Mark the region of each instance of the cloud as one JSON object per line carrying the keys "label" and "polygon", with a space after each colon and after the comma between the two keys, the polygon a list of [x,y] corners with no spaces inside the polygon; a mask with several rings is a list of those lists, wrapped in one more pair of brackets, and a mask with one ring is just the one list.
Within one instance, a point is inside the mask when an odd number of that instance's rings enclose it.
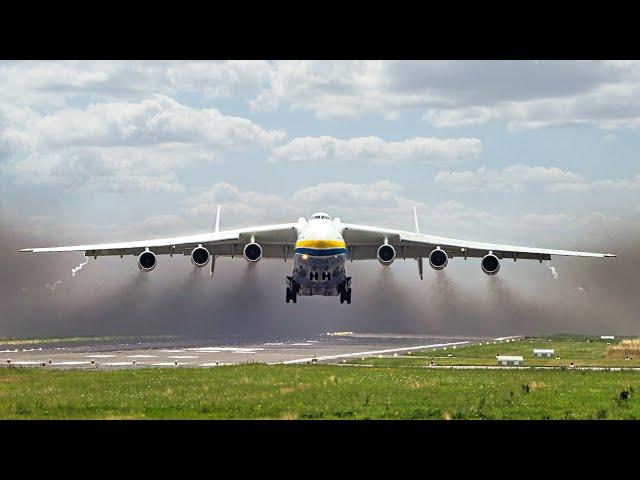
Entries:
{"label": "cloud", "polygon": [[526,185],[535,184],[544,185],[560,183],[579,183],[584,181],[580,175],[554,167],[531,166],[516,164],[504,168],[500,170],[493,170],[483,166],[474,171],[439,171],[434,178],[434,183],[454,191],[473,191],[490,190],[504,192],[521,191]]}
{"label": "cloud", "polygon": [[505,121],[511,130],[531,129],[557,125],[588,124],[606,128],[614,128],[621,125],[637,125],[640,120],[640,62],[558,61],[352,61],[283,61],[270,64],[268,87],[262,89],[250,105],[255,110],[273,110],[281,107],[312,112],[318,118],[340,117],[358,117],[371,114],[391,119],[397,118],[400,112],[409,109],[421,109],[427,122],[438,127],[450,127],[484,123],[497,120]]}
{"label": "cloud", "polygon": [[138,103],[123,102],[91,104],[83,109],[62,109],[48,115],[24,114],[20,117],[9,114],[1,115],[6,126],[0,133],[0,161],[5,172],[16,175],[21,181],[83,189],[102,189],[115,192],[128,190],[170,192],[180,191],[183,187],[177,179],[176,172],[189,165],[219,163],[221,151],[244,151],[250,148],[270,148],[286,137],[282,130],[268,130],[245,118],[225,115],[215,108],[191,108],[163,95],[155,95]]}
{"label": "cloud", "polygon": [[295,138],[287,144],[275,147],[269,160],[270,162],[309,163],[332,161],[344,162],[351,161],[369,161],[375,163],[447,163],[473,159],[481,154],[482,144],[480,140],[472,138],[444,139],[419,137],[402,141],[390,142],[377,137],[363,137],[344,140],[328,136]]}
{"label": "cloud", "polygon": [[497,121],[504,121],[510,131],[529,130],[555,126],[580,125],[589,125],[608,130],[624,126],[635,127],[640,126],[640,85],[636,79],[632,82],[609,83],[597,86],[587,92],[562,96],[539,98],[521,101],[498,102],[494,104],[432,109],[427,110],[424,115],[424,120],[437,127],[453,127]]}
{"label": "cloud", "polygon": [[91,101],[136,100],[144,99],[152,92],[173,96],[179,92],[195,92],[206,98],[226,97],[236,93],[253,92],[268,80],[271,67],[267,61],[22,61],[20,62],[0,62],[0,103],[35,107],[39,109],[61,108],[81,99],[87,99]]}

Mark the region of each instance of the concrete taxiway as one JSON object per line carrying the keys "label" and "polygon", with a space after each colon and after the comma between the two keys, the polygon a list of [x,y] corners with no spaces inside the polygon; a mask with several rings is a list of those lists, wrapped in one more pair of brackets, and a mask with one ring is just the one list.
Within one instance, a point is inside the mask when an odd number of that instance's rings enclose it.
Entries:
{"label": "concrete taxiway", "polygon": [[102,368],[179,367],[207,367],[254,362],[273,364],[300,364],[321,362],[338,363],[349,358],[399,354],[410,351],[441,348],[490,341],[505,341],[519,337],[445,337],[399,334],[375,334],[342,332],[325,334],[303,339],[270,339],[266,341],[236,341],[222,339],[191,341],[187,340],[166,342],[142,342],[113,344],[49,345],[43,344],[36,347],[5,346],[0,348],[0,365],[7,367],[72,368]]}

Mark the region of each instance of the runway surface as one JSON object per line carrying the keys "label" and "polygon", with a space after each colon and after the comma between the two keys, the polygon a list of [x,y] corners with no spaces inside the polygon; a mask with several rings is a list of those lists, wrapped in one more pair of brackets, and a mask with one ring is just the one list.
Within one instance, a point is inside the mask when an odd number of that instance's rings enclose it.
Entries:
{"label": "runway surface", "polygon": [[322,334],[311,338],[293,339],[263,339],[217,338],[205,340],[155,340],[151,339],[115,342],[63,342],[26,346],[0,344],[0,365],[7,367],[69,368],[102,368],[179,367],[210,367],[251,362],[297,364],[321,362],[338,363],[348,358],[400,354],[408,351],[498,340],[518,337],[452,337],[397,334],[376,334],[342,332]]}

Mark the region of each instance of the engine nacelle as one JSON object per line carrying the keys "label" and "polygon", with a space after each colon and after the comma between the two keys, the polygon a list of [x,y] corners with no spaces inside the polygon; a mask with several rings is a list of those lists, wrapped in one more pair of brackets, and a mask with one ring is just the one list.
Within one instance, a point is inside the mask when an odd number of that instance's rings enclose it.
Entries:
{"label": "engine nacelle", "polygon": [[378,248],[377,253],[377,258],[379,262],[383,265],[391,265],[395,259],[396,255],[396,251],[395,251],[394,247],[388,244],[383,244]]}
{"label": "engine nacelle", "polygon": [[500,269],[500,262],[498,257],[491,252],[483,257],[481,261],[481,265],[483,272],[489,275],[493,275],[497,274]]}
{"label": "engine nacelle", "polygon": [[448,254],[443,250],[439,246],[437,248],[431,251],[429,255],[429,263],[432,268],[436,270],[443,270],[447,266],[448,262]]}
{"label": "engine nacelle", "polygon": [[243,254],[246,260],[250,262],[255,262],[259,261],[262,257],[262,247],[257,243],[253,242],[246,245],[243,250]]}
{"label": "engine nacelle", "polygon": [[199,246],[194,248],[191,254],[191,260],[192,264],[198,267],[204,267],[209,263],[211,256],[208,250],[205,247]]}
{"label": "engine nacelle", "polygon": [[155,254],[149,250],[146,250],[139,255],[138,260],[138,266],[141,271],[146,272],[153,270],[157,264],[157,260]]}

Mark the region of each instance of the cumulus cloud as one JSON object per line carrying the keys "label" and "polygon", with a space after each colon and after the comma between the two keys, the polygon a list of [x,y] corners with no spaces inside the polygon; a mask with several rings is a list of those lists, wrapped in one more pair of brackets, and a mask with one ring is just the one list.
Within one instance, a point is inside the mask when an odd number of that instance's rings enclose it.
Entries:
{"label": "cumulus cloud", "polygon": [[255,111],[282,108],[309,111],[321,118],[340,116],[355,117],[372,114],[392,119],[405,109],[421,109],[427,122],[438,127],[450,127],[485,123],[496,120],[505,121],[511,130],[538,128],[557,125],[588,124],[606,128],[628,125],[637,126],[640,121],[640,62],[551,61],[496,61],[334,61],[283,61],[270,64],[268,86],[262,90],[250,104]]}
{"label": "cumulus cloud", "polygon": [[22,61],[18,62],[0,62],[0,99],[2,103],[43,108],[61,108],[79,99],[100,100],[113,100],[117,99],[138,100],[146,98],[150,91],[172,96],[179,92],[194,92],[209,98],[227,97],[234,93],[253,92],[268,80],[271,67],[267,61]]}
{"label": "cumulus cloud", "polygon": [[186,106],[164,95],[155,95],[138,103],[123,102],[91,104],[83,109],[62,109],[48,115],[25,114],[21,117],[3,115],[6,126],[0,133],[0,160],[5,171],[16,175],[23,181],[86,189],[103,188],[110,191],[136,190],[170,192],[179,191],[183,188],[177,180],[176,171],[197,162],[207,164],[219,162],[219,152],[226,150],[244,150],[248,148],[269,148],[286,137],[282,130],[268,130],[245,118],[224,115],[215,108],[194,108]]}
{"label": "cumulus cloud", "polygon": [[510,131],[538,129],[543,127],[573,125],[590,125],[605,129],[612,129],[623,126],[640,127],[640,84],[636,81],[630,82],[611,83],[599,85],[587,92],[556,97],[535,98],[530,100],[501,102],[489,105],[476,105],[447,108],[428,109],[423,116],[430,124],[439,127],[452,127],[486,123],[490,121],[504,121]]}
{"label": "cumulus cloud", "polygon": [[305,163],[331,161],[355,161],[359,160],[377,163],[399,163],[403,162],[424,163],[446,163],[474,159],[482,152],[482,141],[472,138],[446,139],[419,137],[396,142],[383,140],[377,137],[363,137],[344,140],[328,136],[295,138],[287,144],[275,147],[269,160],[273,162]]}
{"label": "cumulus cloud", "polygon": [[580,175],[554,167],[530,166],[518,164],[509,166],[499,170],[493,170],[483,166],[474,171],[439,171],[434,178],[434,183],[455,191],[468,191],[491,190],[505,192],[517,191],[523,189],[525,185],[534,184],[544,185],[560,183],[576,183],[585,181]]}

